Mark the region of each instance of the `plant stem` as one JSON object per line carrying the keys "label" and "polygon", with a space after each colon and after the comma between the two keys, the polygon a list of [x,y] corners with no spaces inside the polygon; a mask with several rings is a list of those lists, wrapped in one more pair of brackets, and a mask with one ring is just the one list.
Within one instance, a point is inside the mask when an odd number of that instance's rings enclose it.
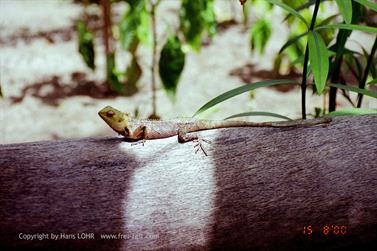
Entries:
{"label": "plant stem", "polygon": [[152,115],[155,116],[157,115],[156,94],[157,87],[156,86],[156,73],[157,55],[157,35],[156,22],[155,11],[160,1],[158,1],[155,3],[152,2],[151,7],[152,30],[153,49],[152,56],[151,76],[152,86]]}
{"label": "plant stem", "polygon": [[[109,0],[101,0],[101,4],[103,9],[103,40],[105,48],[106,68],[106,72],[108,72],[109,64],[108,59],[109,61],[108,57],[111,52],[112,51],[110,38],[111,34],[111,16],[110,11],[111,13],[110,7],[111,9],[110,5]],[[105,80],[108,81],[108,79]]]}
{"label": "plant stem", "polygon": [[301,97],[302,115],[302,119],[306,119],[306,97],[307,75],[308,57],[308,43],[306,46],[304,60],[303,73],[301,87]]}
{"label": "plant stem", "polygon": [[[365,68],[362,81],[359,84],[359,88],[361,89],[365,89],[365,86],[370,69],[371,66],[373,61],[373,58],[377,48],[377,35],[371,51],[371,52],[368,58],[366,68]],[[360,108],[362,103],[363,96],[362,94],[358,94],[357,108]]]}
{"label": "plant stem", "polygon": [[[301,94],[302,100],[301,98],[302,114],[302,119],[306,119],[306,97],[307,77],[307,70],[309,55],[308,43],[307,43],[305,51],[304,61],[303,72],[301,87]],[[317,15],[320,3],[320,0],[316,0],[316,2],[309,30],[312,31],[314,28]]]}

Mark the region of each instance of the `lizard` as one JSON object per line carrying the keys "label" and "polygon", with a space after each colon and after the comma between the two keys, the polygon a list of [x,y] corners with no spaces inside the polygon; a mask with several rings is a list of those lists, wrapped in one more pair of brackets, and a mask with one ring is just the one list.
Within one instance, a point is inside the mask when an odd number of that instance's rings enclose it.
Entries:
{"label": "lizard", "polygon": [[[333,120],[329,117],[325,117],[315,120],[297,120],[277,122],[256,122],[238,121],[216,120],[179,119],[173,120],[145,120],[133,118],[132,116],[127,113],[122,112],[110,106],[106,106],[98,112],[99,116],[116,132],[123,136],[130,141],[140,141],[144,144],[145,140],[167,138],[167,137],[178,136],[178,142],[181,143],[200,139],[197,135],[191,134],[195,132],[214,129],[237,127],[273,127],[277,128],[296,127],[308,127],[323,124],[327,125]],[[203,151],[205,155],[207,155],[199,142],[198,144]]]}

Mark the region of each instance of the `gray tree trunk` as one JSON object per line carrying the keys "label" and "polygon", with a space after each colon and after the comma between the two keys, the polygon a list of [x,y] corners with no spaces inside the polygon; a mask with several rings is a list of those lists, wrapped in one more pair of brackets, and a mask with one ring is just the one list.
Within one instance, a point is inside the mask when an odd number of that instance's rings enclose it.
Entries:
{"label": "gray tree trunk", "polygon": [[328,127],[318,126],[307,128],[236,128],[205,131],[200,134],[212,143],[203,145],[209,156],[205,156],[201,151],[195,154],[194,143],[178,144],[176,137],[148,141],[143,145],[132,145],[121,138],[92,138],[19,144],[0,145],[0,240],[1,250],[21,249],[94,250],[315,250],[375,249],[377,241],[377,116],[336,118]]}

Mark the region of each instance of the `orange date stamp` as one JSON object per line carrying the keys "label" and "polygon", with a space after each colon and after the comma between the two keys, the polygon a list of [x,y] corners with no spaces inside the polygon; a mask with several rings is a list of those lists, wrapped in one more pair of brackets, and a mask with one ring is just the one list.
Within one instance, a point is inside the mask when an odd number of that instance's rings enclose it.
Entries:
{"label": "orange date stamp", "polygon": [[315,233],[315,234],[330,235],[334,235],[339,236],[346,235],[348,232],[348,227],[344,225],[325,225],[317,227],[316,227],[312,225],[307,225],[303,227],[303,232],[302,230],[303,235],[307,235],[309,236]]}

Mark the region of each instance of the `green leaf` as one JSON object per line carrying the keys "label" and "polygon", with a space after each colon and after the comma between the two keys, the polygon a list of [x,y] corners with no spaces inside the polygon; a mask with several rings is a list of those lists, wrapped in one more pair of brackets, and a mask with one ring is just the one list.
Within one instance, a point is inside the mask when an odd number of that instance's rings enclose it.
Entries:
{"label": "green leaf", "polygon": [[353,116],[362,115],[373,114],[377,114],[377,110],[373,109],[354,108],[353,108],[349,108],[351,109],[344,109],[331,112],[326,115],[327,116],[333,117],[340,116]]}
{"label": "green leaf", "polygon": [[130,65],[128,65],[128,66],[125,73],[127,84],[125,87],[125,93],[129,95],[133,94],[137,92],[137,83],[139,80],[142,74],[142,70],[137,60],[138,59],[136,55],[132,54],[132,59]]}
{"label": "green leaf", "polygon": [[160,77],[162,81],[163,86],[167,93],[169,98],[173,101],[175,101],[175,96],[178,83],[179,79],[184,67],[185,61],[185,54],[182,49],[181,43],[177,36],[170,35],[161,52],[160,56],[159,67],[159,71]]}
{"label": "green leaf", "polygon": [[342,15],[344,19],[347,24],[350,24],[352,20],[352,1],[350,0],[336,0],[336,2],[338,6],[339,10]]}
{"label": "green leaf", "polygon": [[90,69],[95,70],[95,59],[94,40],[93,35],[87,28],[86,24],[82,21],[78,21],[77,24],[76,28],[77,28],[79,48],[78,47],[79,52],[84,60],[86,64]]}
{"label": "green leaf", "polygon": [[377,98],[377,93],[366,89],[362,89],[355,87],[349,86],[338,84],[331,83],[327,85],[329,86],[346,90],[358,93],[375,98]]}
{"label": "green leaf", "polygon": [[300,55],[299,57],[295,59],[292,63],[292,65],[301,64],[303,64],[304,60],[304,55]]}
{"label": "green leaf", "polygon": [[288,117],[279,114],[268,112],[244,112],[246,113],[241,113],[230,116],[226,118],[225,119],[225,120],[239,117],[252,116],[266,116],[280,118],[290,121],[293,120]]}
{"label": "green leaf", "polygon": [[299,35],[297,35],[291,38],[283,45],[279,51],[279,54],[283,52],[286,48],[293,44],[297,41],[304,36],[305,36],[309,33],[308,32],[304,32],[306,33],[303,33]]}
{"label": "green leaf", "polygon": [[[293,8],[298,12],[301,11],[301,10],[309,8],[310,6],[315,4],[316,0],[310,0],[306,2],[297,7]],[[293,15],[289,14],[284,18],[284,21],[288,20],[288,19]]]}
{"label": "green leaf", "polygon": [[368,26],[359,25],[351,24],[347,24],[337,23],[335,24],[325,25],[316,27],[315,30],[326,29],[339,29],[354,30],[358,30],[371,33],[377,33],[377,28]]}
{"label": "green leaf", "polygon": [[184,35],[188,43],[191,47],[197,51],[199,51],[202,39],[202,35],[204,30],[208,29],[210,34],[214,34],[214,28],[215,18],[213,10],[213,0],[182,0],[182,2],[179,14],[180,16],[180,28]]}
{"label": "green leaf", "polygon": [[204,5],[203,17],[205,21],[206,25],[206,28],[208,32],[209,36],[214,36],[216,33],[217,24],[216,17],[214,10],[214,0],[206,0],[208,1],[204,1],[205,7]]}
{"label": "green leaf", "polygon": [[369,85],[373,85],[377,84],[377,78],[374,79],[367,83]]}
{"label": "green leaf", "polygon": [[136,34],[139,40],[145,45],[151,44],[152,39],[151,30],[151,18],[150,13],[145,9],[147,8],[143,8],[139,13],[140,17],[139,18],[139,24],[136,29]]}
{"label": "green leaf", "polygon": [[226,92],[214,98],[201,107],[193,116],[193,117],[214,106],[217,104],[222,102],[233,97],[257,88],[270,86],[284,84],[293,84],[297,85],[297,82],[296,82],[292,80],[266,80],[268,81],[263,81],[249,84],[241,86]]}
{"label": "green leaf", "polygon": [[126,86],[120,82],[117,74],[116,73],[115,54],[116,53],[109,53],[111,54],[107,55],[107,82],[109,86],[110,89],[119,93],[123,93],[124,91],[124,87]]}
{"label": "green leaf", "polygon": [[314,31],[310,31],[308,39],[309,53],[309,59],[311,67],[313,72],[315,83],[316,88],[319,95],[322,93],[325,88],[329,67],[328,51],[326,46],[322,38],[319,34]]}
{"label": "green leaf", "polygon": [[267,43],[271,35],[272,31],[272,30],[270,22],[266,19],[261,19],[254,23],[254,24],[251,29],[251,51],[256,50],[261,54],[262,54]]}
{"label": "green leaf", "polygon": [[366,7],[371,9],[375,11],[376,13],[377,11],[377,4],[367,0],[353,0],[365,6]]}
{"label": "green leaf", "polygon": [[304,17],[295,10],[289,6],[283,3],[279,2],[276,0],[266,0],[269,2],[273,4],[277,5],[287,11],[292,15],[298,17],[308,28],[309,26]]}
{"label": "green leaf", "polygon": [[140,41],[145,44],[148,44],[149,41],[151,41],[150,22],[150,15],[146,9],[145,0],[128,0],[131,7],[124,15],[121,20],[119,24],[120,41],[122,46],[124,50],[133,50],[137,45]]}
{"label": "green leaf", "polygon": [[3,97],[3,94],[1,84],[0,87],[0,97]]}
{"label": "green leaf", "polygon": [[128,50],[135,42],[136,44],[137,34],[137,28],[139,24],[139,18],[134,15],[130,14],[126,14],[122,19],[119,25],[120,38],[120,42],[124,50]]}

